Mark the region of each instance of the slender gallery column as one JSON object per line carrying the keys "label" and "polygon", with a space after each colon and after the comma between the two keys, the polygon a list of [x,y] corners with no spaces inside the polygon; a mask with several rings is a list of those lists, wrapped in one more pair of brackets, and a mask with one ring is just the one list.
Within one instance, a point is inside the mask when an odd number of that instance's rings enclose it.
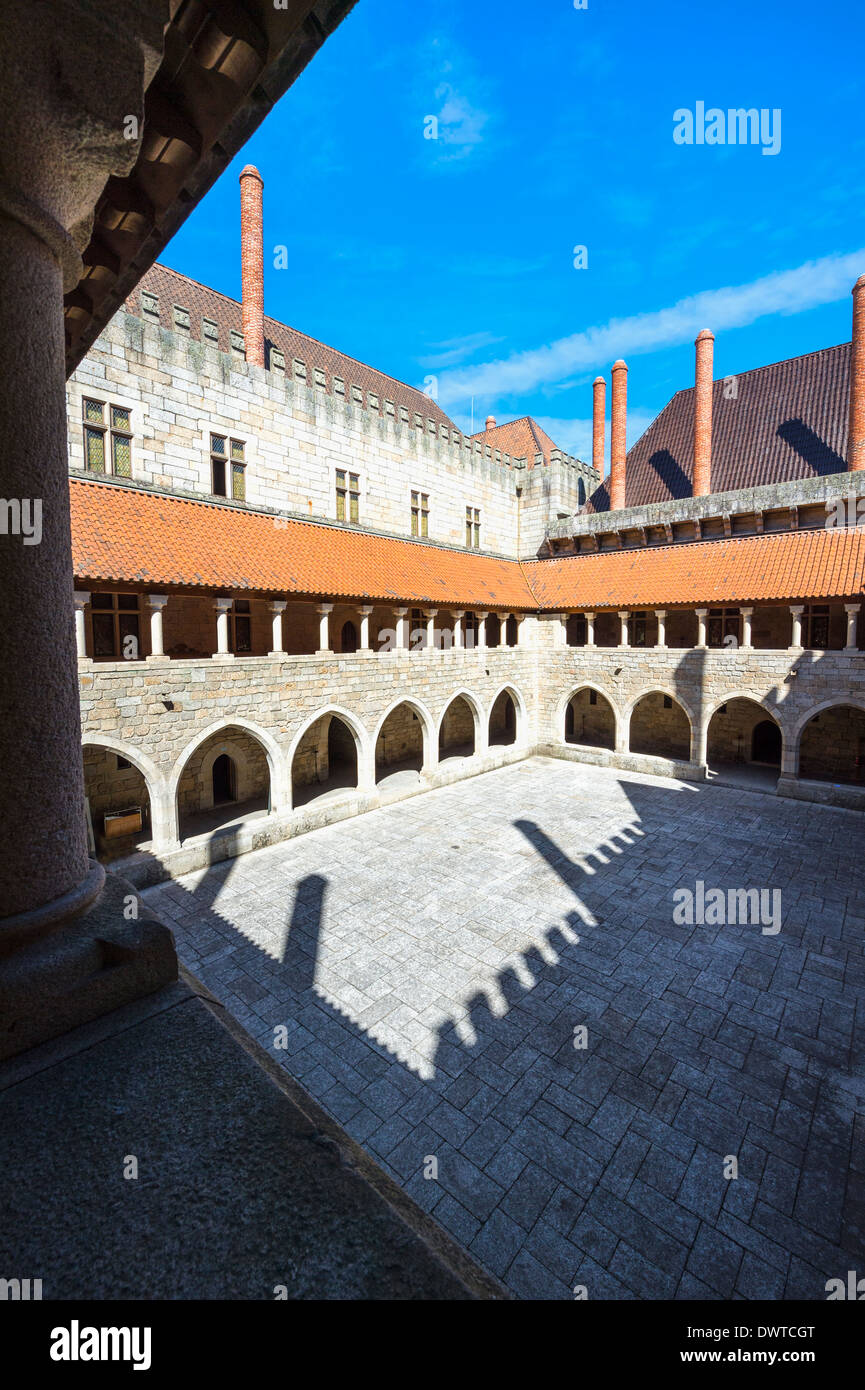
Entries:
{"label": "slender gallery column", "polygon": [[434,652],[436,648],[435,631],[435,619],[438,609],[428,609],[423,611],[425,611],[426,623],[425,646],[428,651]]}
{"label": "slender gallery column", "polygon": [[459,610],[454,613],[453,636],[453,649],[460,649],[464,647],[464,639],[463,626],[464,610]]}
{"label": "slender gallery column", "polygon": [[373,605],[364,605],[359,609],[361,618],[360,627],[359,650],[363,652],[370,652],[370,619],[373,609]]}
{"label": "slender gallery column", "polygon": [[858,649],[857,628],[857,620],[860,609],[860,604],[854,603],[852,604],[845,604],[845,610],[847,617],[847,630],[845,651],[854,651]]}
{"label": "slender gallery column", "polygon": [[586,645],[589,647],[595,647],[595,623],[596,615],[594,611],[585,613],[586,625]]}
{"label": "slender gallery column", "polygon": [[407,607],[399,607],[394,609],[394,614],[397,620],[396,635],[396,651],[407,651],[409,648],[409,630],[410,620],[408,615],[409,611]]}
{"label": "slender gallery column", "polygon": [[657,619],[657,636],[656,647],[661,648],[666,648],[666,610],[655,610],[655,615]]}
{"label": "slender gallery column", "polygon": [[319,647],[317,655],[326,655],[331,654],[329,625],[329,616],[334,607],[334,603],[320,603],[317,607],[320,627],[319,636]]}
{"label": "slender gallery column", "polygon": [[229,597],[217,597],[214,601],[214,609],[217,615],[216,621],[217,633],[217,650],[214,657],[231,657],[229,635],[229,615],[234,601]]}
{"label": "slender gallery column", "polygon": [[741,641],[741,647],[745,649],[750,649],[752,645],[752,627],[753,607],[742,607],[740,610],[742,620]]}
{"label": "slender gallery column", "polygon": [[79,662],[88,660],[86,638],[86,607],[90,600],[91,594],[86,591],[75,591],[73,597],[75,608],[75,623],[76,649]]}
{"label": "slender gallery column", "polygon": [[478,626],[478,640],[477,645],[479,650],[486,650],[487,645],[486,638],[486,620],[489,615],[488,611],[477,612]]}
{"label": "slender gallery column", "polygon": [[148,660],[157,661],[167,660],[164,654],[163,611],[168,602],[168,595],[147,594],[147,606],[150,611],[150,641],[151,651]]}
{"label": "slender gallery column", "polygon": [[272,649],[269,655],[276,656],[284,653],[283,616],[288,601],[280,600],[272,600],[269,605],[269,610],[272,616]]}
{"label": "slender gallery column", "polygon": [[802,615],[804,611],[804,605],[790,605],[790,611],[792,619],[792,624],[791,641],[790,645],[791,649],[802,649]]}
{"label": "slender gallery column", "polygon": [[701,649],[707,647],[707,620],[708,610],[705,608],[700,608],[695,610],[698,628],[696,647]]}
{"label": "slender gallery column", "polygon": [[619,645],[626,648],[629,644],[628,624],[629,614],[629,610],[623,610],[618,613],[620,621],[620,640]]}

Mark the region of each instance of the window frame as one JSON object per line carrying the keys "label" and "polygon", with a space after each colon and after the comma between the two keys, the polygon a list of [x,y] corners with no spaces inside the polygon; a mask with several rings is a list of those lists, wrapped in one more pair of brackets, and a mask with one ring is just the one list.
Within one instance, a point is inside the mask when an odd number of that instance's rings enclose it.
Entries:
{"label": "window frame", "polygon": [[[90,602],[91,616],[91,647],[94,661],[119,661],[140,660],[143,656],[141,644],[141,613],[140,594],[126,591],[110,591],[98,590],[92,592]],[[97,652],[97,618],[110,616],[112,653]],[[134,658],[123,656],[123,640],[130,635],[135,636],[137,644],[137,654]],[[135,605],[121,606],[119,599],[135,599]],[[110,598],[111,604],[100,604],[93,601],[102,598]],[[126,624],[131,623],[133,631],[121,631]]]}
{"label": "window frame", "polygon": [[336,520],[348,524],[359,524],[360,496],[360,474],[345,468],[335,468]]}
{"label": "window frame", "polygon": [[480,550],[481,508],[476,506],[467,505],[465,523],[465,541],[467,549]]}
{"label": "window frame", "polygon": [[421,490],[412,488],[410,493],[411,531],[412,538],[425,539],[429,538],[429,494]]}
{"label": "window frame", "polygon": [[[238,502],[246,502],[246,441],[236,436],[215,430],[209,430],[210,448],[209,452],[210,468],[211,495]],[[216,490],[216,466],[221,466],[223,491]],[[221,454],[214,446],[214,440],[221,440],[225,448]],[[240,479],[240,488],[236,491],[235,484],[236,479]]]}
{"label": "window frame", "polygon": [[[133,474],[133,408],[111,399],[101,399],[95,396],[82,394],[82,422],[85,470],[97,475],[132,479]],[[102,468],[94,468],[90,461],[89,437],[91,435],[100,435],[102,443]],[[128,472],[119,471],[117,463],[117,447],[120,440],[128,444]],[[100,412],[100,419],[88,418],[88,406],[97,406]],[[126,415],[128,422],[126,426],[118,425],[114,417],[118,411]]]}

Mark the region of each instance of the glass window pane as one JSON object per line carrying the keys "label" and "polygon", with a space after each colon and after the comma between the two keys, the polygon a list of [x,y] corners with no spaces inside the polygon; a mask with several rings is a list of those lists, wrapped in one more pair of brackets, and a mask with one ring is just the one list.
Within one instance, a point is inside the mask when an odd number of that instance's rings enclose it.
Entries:
{"label": "glass window pane", "polygon": [[356,493],[351,493],[350,520],[353,522],[358,522],[359,516],[358,497]]}
{"label": "glass window pane", "polygon": [[345,496],[344,492],[338,492],[337,496],[336,515],[338,520],[343,521],[345,520]]}
{"label": "glass window pane", "polygon": [[92,620],[93,624],[93,633],[94,657],[108,657],[114,655],[114,619],[111,613],[95,613]]}
{"label": "glass window pane", "polygon": [[85,420],[95,423],[102,423],[104,419],[104,406],[102,402],[85,399],[84,404],[84,416]]}
{"label": "glass window pane", "polygon": [[231,455],[232,459],[243,461],[244,459],[244,445],[241,441],[233,440],[231,442]]}
{"label": "glass window pane", "polygon": [[109,609],[113,608],[114,599],[112,594],[108,593],[91,593],[91,607],[94,609]]}
{"label": "glass window pane", "polygon": [[236,500],[245,500],[245,469],[242,465],[232,464],[232,497]]}
{"label": "glass window pane", "polygon": [[[120,651],[118,655],[129,660],[137,659],[140,655],[139,620],[137,613],[121,613],[118,618],[118,628],[120,640]],[[134,639],[134,644],[127,641],[130,637]]]}
{"label": "glass window pane", "polygon": [[251,639],[251,619],[248,617],[236,617],[235,622],[235,650],[238,652],[251,652],[252,648]]}
{"label": "glass window pane", "polygon": [[211,452],[220,455],[224,455],[226,451],[226,438],[218,435],[211,435]]}
{"label": "glass window pane", "polygon": [[104,433],[100,430],[85,428],[86,468],[96,472],[105,472]]}
{"label": "glass window pane", "polygon": [[129,432],[131,431],[130,418],[130,411],[126,408],[112,406],[112,426],[116,429]]}
{"label": "glass window pane", "polygon": [[131,439],[123,435],[112,435],[113,459],[113,471],[116,476],[131,477]]}
{"label": "glass window pane", "polygon": [[212,460],[213,486],[213,495],[226,496],[225,462],[219,459]]}
{"label": "glass window pane", "polygon": [[138,596],[134,594],[122,594],[117,596],[117,605],[119,609],[126,610],[133,610],[137,611],[138,607]]}

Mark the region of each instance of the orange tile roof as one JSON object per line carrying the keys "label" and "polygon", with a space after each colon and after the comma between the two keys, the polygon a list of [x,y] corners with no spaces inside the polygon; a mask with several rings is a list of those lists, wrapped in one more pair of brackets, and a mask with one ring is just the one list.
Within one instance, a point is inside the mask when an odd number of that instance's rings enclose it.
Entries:
{"label": "orange tile roof", "polygon": [[70,480],[74,572],[77,580],[154,586],[198,586],[213,589],[375,600],[483,609],[524,610],[536,606],[518,563],[472,552],[370,534],[350,529],[264,515],[225,505],[157,494],[116,483]]}
{"label": "orange tile roof", "polygon": [[526,458],[528,468],[535,467],[535,456],[542,453],[545,464],[549,464],[552,451],[558,447],[532,417],[526,416],[491,427],[475,434],[471,437],[509,454],[514,458]]}
{"label": "orange tile roof", "polygon": [[81,581],[361,599],[509,611],[626,608],[857,597],[865,587],[865,531],[860,529],[810,530],[519,562],[457,549],[371,534],[339,526],[275,517],[222,504],[154,493],[121,484],[70,479],[74,574]]}
{"label": "orange tile roof", "polygon": [[539,607],[546,609],[584,608],[592,609],[711,604],[765,603],[801,599],[823,599],[859,596],[865,586],[865,530],[841,529],[809,530],[590,554],[530,562],[523,566]]}

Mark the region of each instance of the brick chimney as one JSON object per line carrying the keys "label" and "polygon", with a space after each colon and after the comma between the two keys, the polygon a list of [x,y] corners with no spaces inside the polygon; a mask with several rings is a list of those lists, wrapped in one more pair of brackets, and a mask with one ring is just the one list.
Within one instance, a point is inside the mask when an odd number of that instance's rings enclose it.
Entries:
{"label": "brick chimney", "polygon": [[247,363],[264,368],[263,261],[263,220],[262,211],[263,181],[257,169],[248,164],[240,174],[242,289],[242,324]]}
{"label": "brick chimney", "polygon": [[619,359],[612,368],[611,413],[611,459],[609,489],[611,511],[624,508],[626,491],[626,428],[627,406],[627,364]]}
{"label": "brick chimney", "polygon": [[598,473],[599,478],[603,479],[605,466],[604,454],[605,434],[605,409],[606,387],[605,379],[598,375],[593,384],[593,418],[592,459],[593,465]]}
{"label": "brick chimney", "polygon": [[693,496],[703,496],[711,493],[712,432],[713,376],[713,358],[714,336],[710,330],[704,328],[695,341],[694,461],[693,478]]}
{"label": "brick chimney", "polygon": [[496,419],[491,415],[486,418],[485,425],[485,429],[488,431],[492,429],[496,428]]}
{"label": "brick chimney", "polygon": [[865,470],[865,273],[857,281],[853,289],[853,320],[850,362],[850,381],[848,451],[848,470],[853,471]]}

